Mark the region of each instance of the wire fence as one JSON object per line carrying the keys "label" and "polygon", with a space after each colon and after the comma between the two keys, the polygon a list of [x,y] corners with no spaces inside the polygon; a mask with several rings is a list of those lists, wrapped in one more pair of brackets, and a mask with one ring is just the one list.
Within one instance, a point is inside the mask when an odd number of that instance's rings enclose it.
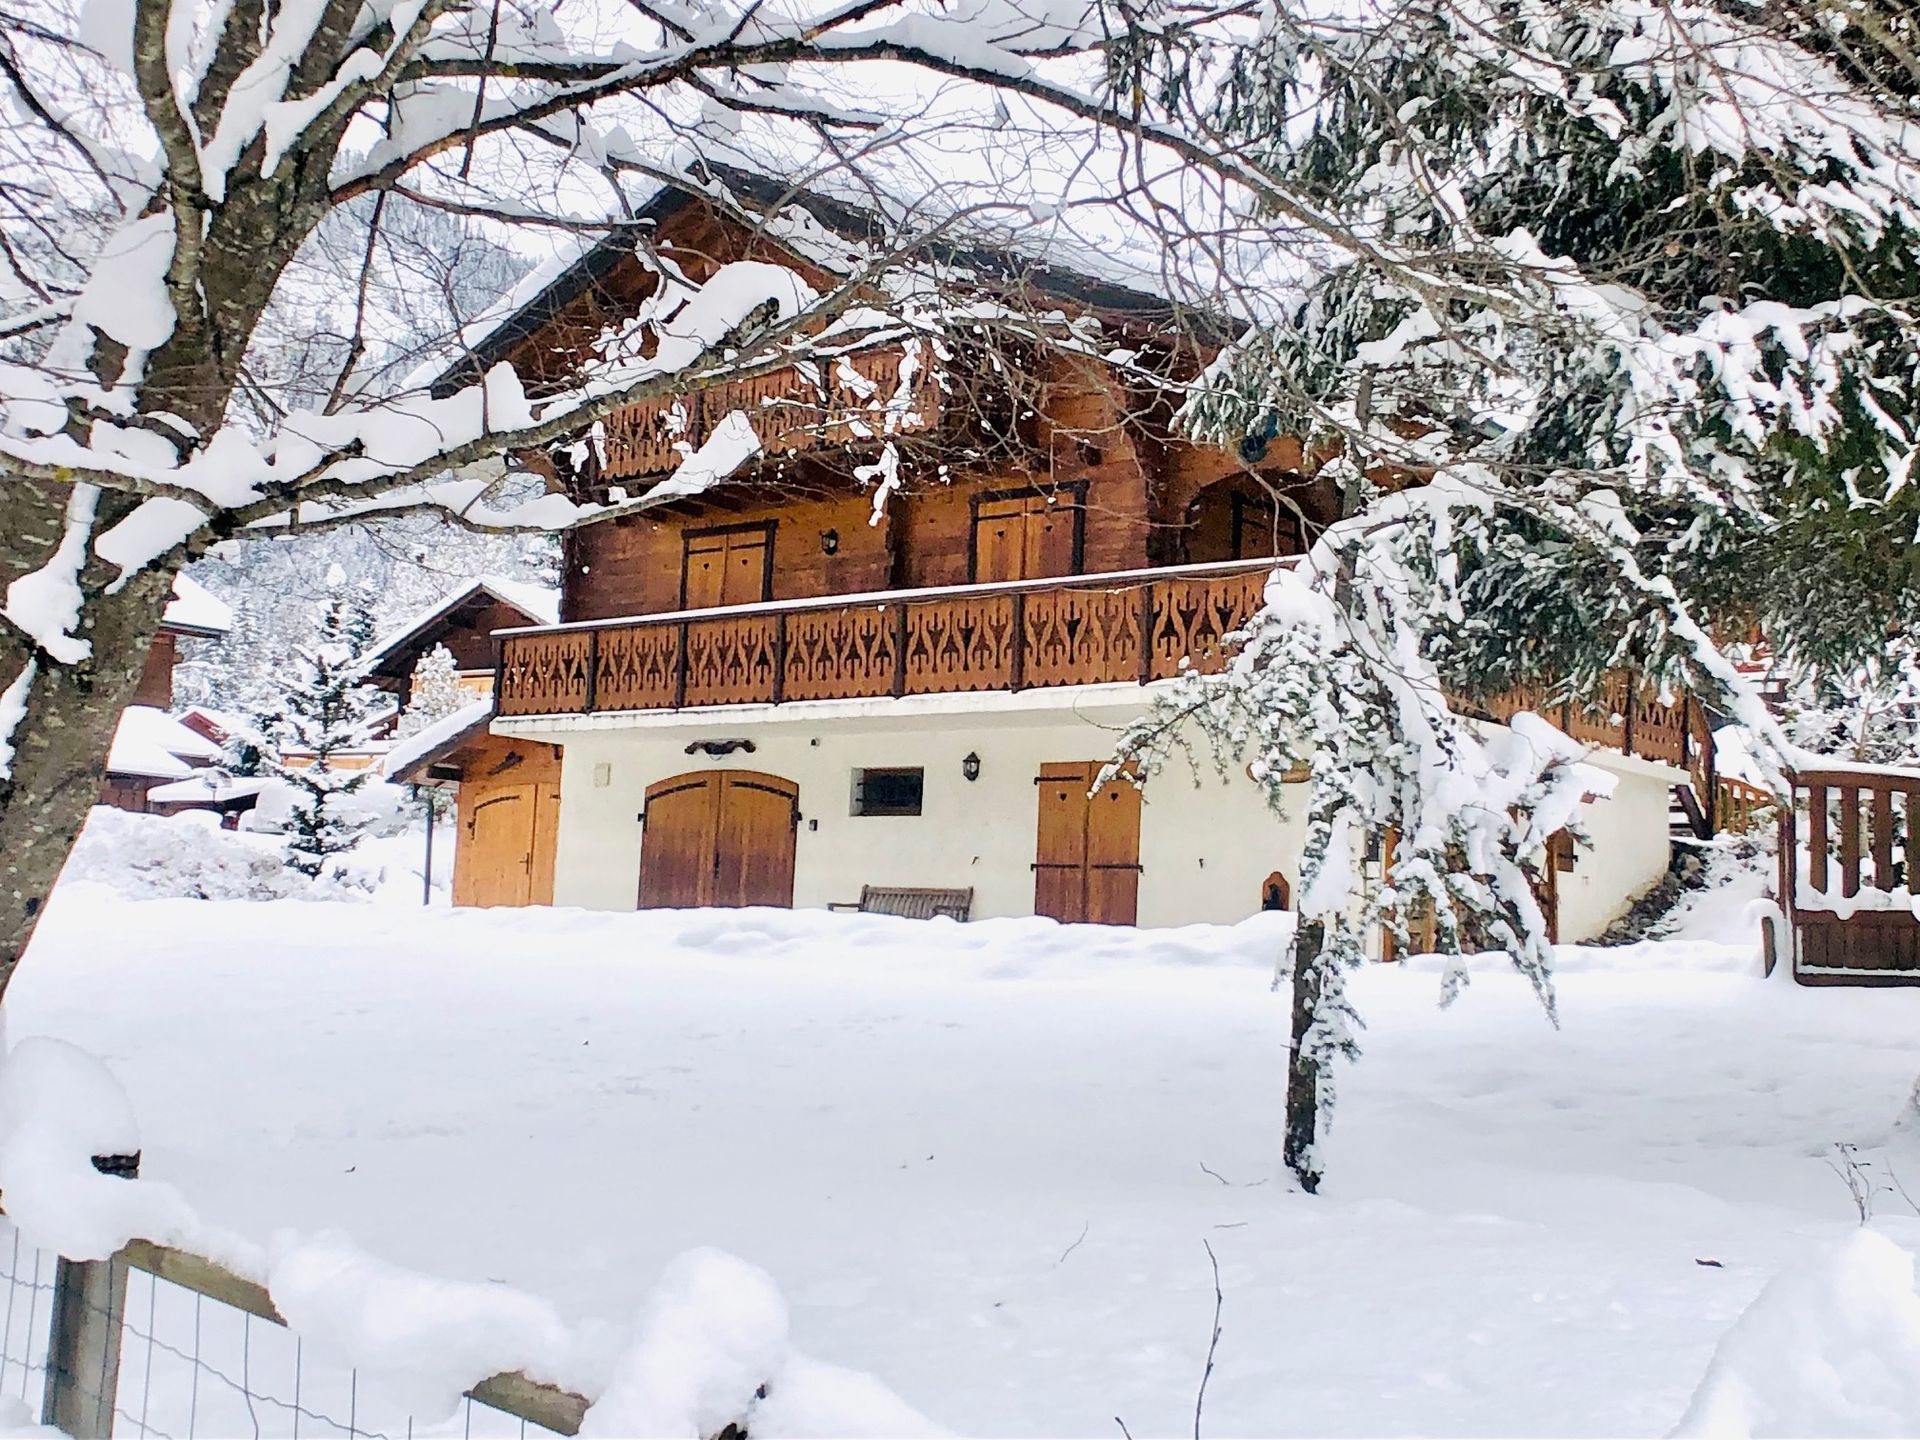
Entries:
{"label": "wire fence", "polygon": [[[362,1437],[385,1440],[457,1436],[483,1440],[572,1434],[467,1394],[451,1414],[423,1414],[400,1377],[370,1375],[327,1354],[284,1325],[220,1296],[153,1272],[128,1256],[176,1256],[148,1247],[124,1251],[111,1262],[79,1265],[28,1244],[12,1224],[0,1218],[0,1281],[6,1293],[0,1317],[0,1424],[39,1420],[74,1435],[194,1440],[198,1437]],[[557,1391],[506,1375],[475,1388],[509,1396],[522,1392],[548,1404],[522,1407],[550,1412]],[[179,1256],[207,1274],[223,1274],[208,1262]],[[232,1276],[235,1292],[249,1287]]]}

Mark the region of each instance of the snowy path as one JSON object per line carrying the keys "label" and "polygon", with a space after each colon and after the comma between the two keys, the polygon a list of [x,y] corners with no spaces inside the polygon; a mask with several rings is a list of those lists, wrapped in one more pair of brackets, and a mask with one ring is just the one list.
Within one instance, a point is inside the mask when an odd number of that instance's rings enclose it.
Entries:
{"label": "snowy path", "polygon": [[793,1304],[795,1342],[814,1355],[874,1372],[924,1413],[964,1433],[1097,1435],[1188,1433],[1214,1296],[1203,1240],[1219,1254],[1226,1314],[1206,1433],[1654,1434],[1673,1426],[1723,1332],[1772,1272],[1853,1223],[1847,1194],[1822,1157],[1834,1141],[1879,1142],[1920,1070],[1920,994],[1802,991],[1735,972],[1736,949],[1647,947],[1562,976],[1563,1031],[1550,1030],[1520,981],[1486,972],[1452,1013],[1435,1012],[1435,974],[1369,971],[1355,989],[1370,1026],[1367,1059],[1345,1073],[1327,1195],[1298,1197],[1274,1178],[1284,1005],[1266,989],[1271,930],[1123,934],[1013,921],[965,927],[764,912],[633,916],[534,911],[448,914],[378,906],[125,901],[94,885],[64,887],[8,1004],[11,1034],[57,1033],[102,1054],[136,1096],[146,1137],[146,1174],[180,1183],[205,1217],[251,1234],[341,1227],[376,1254],[448,1275],[505,1280],[554,1298],[569,1315],[624,1319],[670,1257],[694,1245],[719,1245],[770,1269]]}

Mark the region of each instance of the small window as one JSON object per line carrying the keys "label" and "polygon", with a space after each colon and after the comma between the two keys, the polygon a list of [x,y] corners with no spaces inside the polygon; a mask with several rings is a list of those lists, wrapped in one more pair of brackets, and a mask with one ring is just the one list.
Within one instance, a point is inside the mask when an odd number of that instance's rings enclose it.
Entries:
{"label": "small window", "polygon": [[922,767],[856,769],[853,773],[852,814],[859,816],[919,816],[922,812],[924,773]]}

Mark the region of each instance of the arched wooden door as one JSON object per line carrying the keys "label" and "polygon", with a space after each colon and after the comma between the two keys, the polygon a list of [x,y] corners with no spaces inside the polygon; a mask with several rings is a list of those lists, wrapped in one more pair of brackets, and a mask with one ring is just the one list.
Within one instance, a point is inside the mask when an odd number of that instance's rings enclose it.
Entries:
{"label": "arched wooden door", "polygon": [[758,905],[788,907],[792,904],[796,829],[798,821],[797,786],[779,777],[752,771],[707,771],[675,776],[647,788],[638,903],[643,908]]}

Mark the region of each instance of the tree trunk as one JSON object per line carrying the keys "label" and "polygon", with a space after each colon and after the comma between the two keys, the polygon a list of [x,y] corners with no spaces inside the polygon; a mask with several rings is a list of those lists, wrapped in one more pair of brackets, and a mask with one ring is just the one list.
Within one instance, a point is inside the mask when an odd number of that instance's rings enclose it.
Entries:
{"label": "tree trunk", "polygon": [[[170,569],[157,567],[143,572],[113,595],[90,594],[83,612],[81,634],[92,643],[92,657],[77,665],[58,665],[41,658],[29,693],[26,713],[10,736],[15,750],[10,775],[0,783],[0,999],[4,994],[87,814],[98,799],[105,764],[121,711],[134,695],[173,580]],[[17,638],[5,651],[0,687],[12,682],[30,657]]]}
{"label": "tree trunk", "polygon": [[1306,1052],[1305,1039],[1314,1024],[1322,986],[1324,933],[1323,922],[1302,923],[1295,940],[1292,973],[1292,1024],[1285,1107],[1284,1161],[1307,1193],[1316,1193],[1321,1176],[1316,1144],[1319,1107],[1320,1063]]}

